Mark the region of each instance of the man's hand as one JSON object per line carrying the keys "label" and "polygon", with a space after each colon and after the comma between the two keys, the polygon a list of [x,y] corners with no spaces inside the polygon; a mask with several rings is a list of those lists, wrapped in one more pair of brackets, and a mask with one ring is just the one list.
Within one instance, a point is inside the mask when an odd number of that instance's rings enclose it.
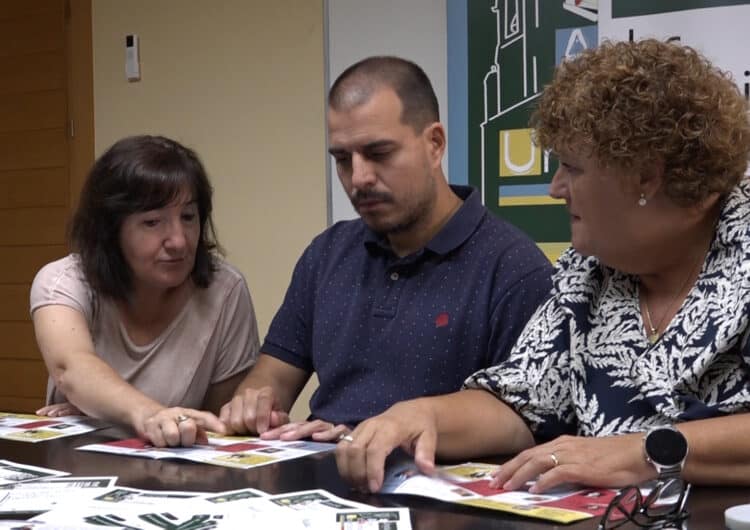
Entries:
{"label": "man's hand", "polygon": [[654,478],[656,473],[653,467],[645,461],[642,446],[642,433],[597,438],[591,437],[562,436],[550,442],[523,451],[514,458],[502,465],[493,475],[492,486],[509,490],[520,489],[527,481],[536,480],[535,484],[529,489],[530,493],[541,493],[562,483],[579,484],[592,487],[621,487],[642,482]]}
{"label": "man's hand", "polygon": [[292,441],[307,438],[311,438],[316,441],[322,442],[339,441],[342,437],[350,432],[349,427],[343,424],[336,425],[322,420],[314,420],[312,421],[292,422],[273,429],[268,430],[261,434],[261,438],[266,440],[277,439],[285,441]]}
{"label": "man's hand", "polygon": [[289,417],[287,412],[281,409],[272,388],[268,386],[260,389],[246,388],[237,393],[232,399],[221,408],[219,418],[229,431],[235,433],[253,433],[262,434],[269,430],[285,424],[289,422]]}
{"label": "man's hand", "polygon": [[41,416],[57,417],[73,415],[81,415],[83,414],[79,409],[69,402],[62,402],[64,403],[51,404],[38,409],[34,414]]}
{"label": "man's hand", "polygon": [[381,489],[384,478],[384,466],[386,457],[397,447],[401,446],[404,450],[414,455],[416,465],[424,474],[433,475],[435,468],[435,457],[437,438],[437,427],[434,415],[430,408],[423,406],[423,400],[414,400],[395,404],[384,413],[360,424],[348,437],[341,440],[336,448],[336,461],[341,476],[356,488],[365,491],[376,492]]}
{"label": "man's hand", "polygon": [[216,432],[220,434],[226,434],[226,426],[212,413],[193,409],[178,407],[160,409],[152,413],[146,413],[142,419],[136,421],[134,425],[139,436],[146,439],[156,447],[175,446],[191,446],[196,443],[207,443],[206,431]]}

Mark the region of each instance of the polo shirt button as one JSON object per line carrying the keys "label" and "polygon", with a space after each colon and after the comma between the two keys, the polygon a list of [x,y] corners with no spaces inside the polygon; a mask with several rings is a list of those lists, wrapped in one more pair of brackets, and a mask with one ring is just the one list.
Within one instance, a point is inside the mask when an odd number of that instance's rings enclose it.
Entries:
{"label": "polo shirt button", "polygon": [[390,279],[394,281],[398,280],[399,278],[399,274],[396,272],[392,272],[390,276]]}

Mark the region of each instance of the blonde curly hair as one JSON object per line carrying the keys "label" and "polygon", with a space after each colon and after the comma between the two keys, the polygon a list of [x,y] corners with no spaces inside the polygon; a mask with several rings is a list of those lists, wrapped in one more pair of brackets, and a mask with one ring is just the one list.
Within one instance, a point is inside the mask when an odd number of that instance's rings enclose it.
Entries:
{"label": "blonde curly hair", "polygon": [[729,75],[715,67],[694,49],[678,44],[649,39],[636,42],[606,42],[563,63],[557,68],[552,81],[545,89],[531,120],[537,144],[551,150],[586,148],[603,164],[627,170],[639,171],[655,161],[664,163],[664,192],[680,206],[694,205],[713,193],[726,194],[739,182],[746,170],[750,151],[750,123],[748,119],[748,104]]}

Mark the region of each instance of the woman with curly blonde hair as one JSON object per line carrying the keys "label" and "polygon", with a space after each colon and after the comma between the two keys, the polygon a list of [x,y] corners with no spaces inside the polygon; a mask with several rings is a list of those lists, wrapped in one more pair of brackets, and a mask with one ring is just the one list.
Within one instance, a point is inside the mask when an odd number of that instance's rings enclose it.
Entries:
{"label": "woman with curly blonde hair", "polygon": [[564,482],[614,488],[655,478],[677,477],[703,484],[750,484],[750,422],[744,413],[750,410],[750,182],[744,177],[750,151],[748,105],[731,79],[690,47],[651,40],[636,42],[605,43],[561,64],[540,99],[532,121],[538,143],[555,154],[560,162],[550,186],[550,194],[565,201],[570,214],[572,245],[558,260],[551,298],[536,311],[506,362],[470,376],[461,392],[400,403],[361,425],[336,450],[341,474],[360,487],[376,491],[382,483],[384,457],[398,445],[414,450],[416,463],[427,473],[433,469],[435,455],[452,459],[521,452],[494,475],[494,485],[513,490],[538,477],[531,491],[540,492]]}

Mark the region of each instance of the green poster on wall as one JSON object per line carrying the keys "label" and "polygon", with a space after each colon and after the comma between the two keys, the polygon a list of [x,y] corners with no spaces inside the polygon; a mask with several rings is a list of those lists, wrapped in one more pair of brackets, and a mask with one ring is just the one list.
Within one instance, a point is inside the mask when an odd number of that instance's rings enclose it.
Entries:
{"label": "green poster on wall", "polygon": [[556,162],[534,145],[528,123],[534,104],[561,59],[597,45],[597,2],[584,0],[565,2],[543,2],[539,0],[472,0],[468,5],[468,104],[469,182],[481,190],[486,207],[526,231],[553,260],[570,241],[568,213],[563,202],[549,197],[547,188],[556,169]]}

